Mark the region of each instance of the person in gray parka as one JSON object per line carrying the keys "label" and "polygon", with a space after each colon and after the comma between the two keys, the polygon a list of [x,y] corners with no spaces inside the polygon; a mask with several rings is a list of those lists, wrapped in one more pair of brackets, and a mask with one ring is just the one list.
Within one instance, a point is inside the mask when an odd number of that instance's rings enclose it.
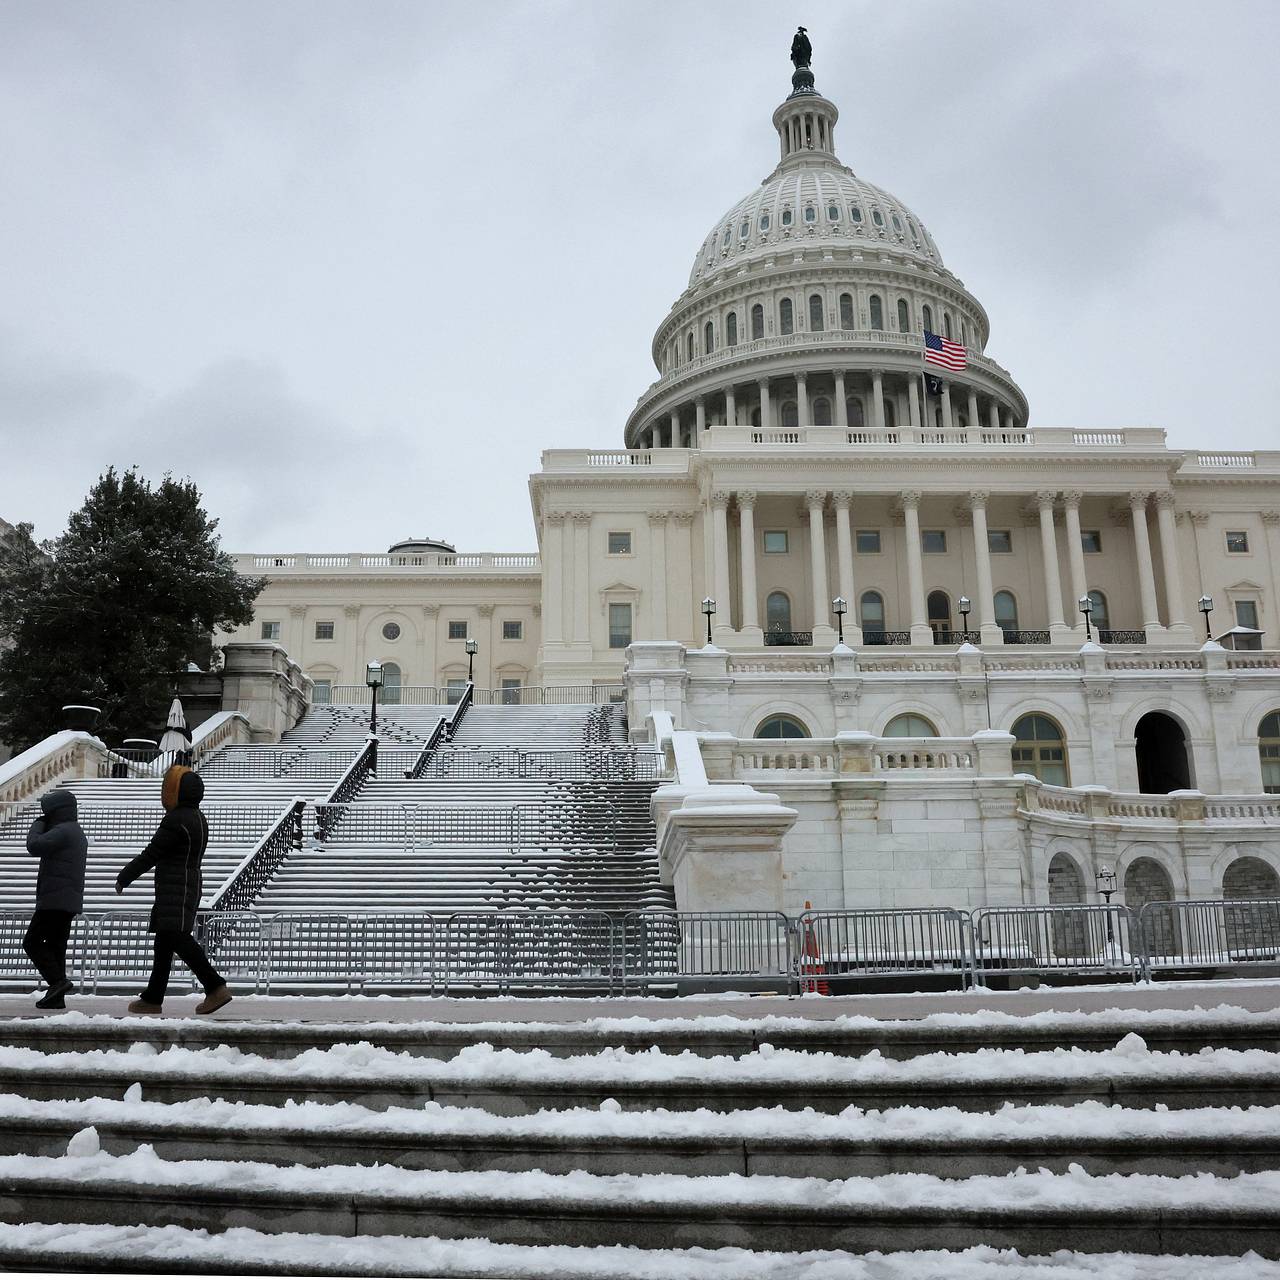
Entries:
{"label": "person in gray parka", "polygon": [[41,815],[35,820],[27,836],[27,852],[40,859],[36,893],[36,907],[22,945],[47,985],[47,992],[35,1005],[41,1009],[65,1009],[65,996],[75,991],[66,974],[66,950],[74,916],[82,911],[88,842],[79,822],[76,798],[70,790],[56,789],[40,797]]}

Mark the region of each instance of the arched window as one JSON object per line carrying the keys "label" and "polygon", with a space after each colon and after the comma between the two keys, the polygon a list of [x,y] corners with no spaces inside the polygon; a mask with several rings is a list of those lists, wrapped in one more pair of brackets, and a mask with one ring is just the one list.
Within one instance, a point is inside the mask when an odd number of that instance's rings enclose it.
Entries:
{"label": "arched window", "polygon": [[[1167,903],[1173,901],[1175,895],[1169,873],[1161,863],[1150,857],[1137,857],[1126,868],[1123,884],[1125,905],[1135,912],[1150,904]],[[1144,929],[1147,933],[1149,943],[1154,947],[1153,955],[1177,955],[1178,934],[1177,923],[1170,908],[1149,907],[1143,918]]]}
{"label": "arched window", "polygon": [[1108,603],[1105,594],[1098,590],[1090,590],[1087,594],[1092,604],[1090,619],[1092,626],[1101,632],[1110,630],[1110,624]]}
{"label": "arched window", "polygon": [[703,349],[705,355],[714,352],[714,329],[712,321],[707,321],[704,327],[704,338]]}
{"label": "arched window", "polygon": [[[1058,851],[1051,859],[1048,869],[1048,896],[1050,905],[1059,906],[1086,903],[1084,885],[1080,869],[1069,855]],[[1051,918],[1051,924],[1054,954],[1059,957],[1086,957],[1090,952],[1088,918],[1084,912],[1055,912]]]}
{"label": "arched window", "polygon": [[933,332],[933,316],[931,307],[927,304],[922,307],[922,326],[925,331]]}
{"label": "arched window", "polygon": [[886,428],[892,430],[896,428],[896,409],[895,402],[886,396],[883,401],[884,418]]}
{"label": "arched window", "polygon": [[1224,941],[1228,952],[1248,954],[1248,949],[1269,948],[1274,955],[1275,940],[1280,934],[1280,908],[1273,902],[1259,903],[1255,900],[1280,898],[1280,877],[1272,866],[1261,858],[1242,855],[1230,863],[1224,872],[1222,897],[1228,901],[1256,901],[1248,906],[1227,906],[1224,913]]}
{"label": "arched window", "polygon": [[823,328],[822,321],[822,294],[813,292],[809,296],[809,333],[821,333]]}
{"label": "arched window", "polygon": [[927,621],[934,633],[935,643],[947,643],[944,633],[949,633],[953,630],[951,616],[951,604],[948,592],[936,590],[929,593],[927,597]]}
{"label": "arched window", "polygon": [[764,337],[764,310],[762,304],[756,303],[751,310],[751,339],[760,339]]}
{"label": "arched window", "polygon": [[1182,727],[1174,718],[1163,712],[1151,711],[1142,716],[1135,727],[1135,743],[1139,788],[1140,792],[1148,794],[1165,794],[1190,787],[1190,772],[1185,733]]}
{"label": "arched window", "polygon": [[841,293],[839,300],[840,325],[842,330],[852,330],[854,326],[854,312],[852,295],[848,293]]}
{"label": "arched window", "polygon": [[824,396],[819,396],[813,402],[813,420],[815,426],[830,426],[832,422],[831,400]]}
{"label": "arched window", "polygon": [[788,400],[781,403],[780,410],[781,425],[783,429],[793,430],[798,428],[799,424],[798,406],[795,401]]}
{"label": "arched window", "polygon": [[860,627],[865,635],[869,633],[883,634],[885,630],[885,607],[882,595],[876,591],[867,591],[862,594],[859,604]]}
{"label": "arched window", "polygon": [[996,592],[993,599],[995,618],[997,625],[1004,631],[1018,631],[1018,613],[1016,599],[1011,591],[1001,590]]}
{"label": "arched window", "polygon": [[687,340],[686,344],[687,354],[686,359],[691,362],[694,358],[694,335],[691,329],[687,334]]}
{"label": "arched window", "polygon": [[805,726],[792,716],[780,714],[768,717],[758,726],[755,734],[755,738],[804,739],[810,736]]}
{"label": "arched window", "polygon": [[780,331],[784,336],[794,333],[794,308],[791,298],[784,298],[780,301],[779,308]]}
{"label": "arched window", "polygon": [[785,592],[775,591],[769,594],[766,601],[766,621],[767,629],[771,632],[790,632],[792,628],[791,603],[789,598]]}
{"label": "arched window", "polygon": [[865,411],[863,399],[858,396],[851,396],[846,398],[846,407],[849,426],[861,428],[865,426]]}
{"label": "arched window", "polygon": [[1280,712],[1273,712],[1266,716],[1259,725],[1259,752],[1261,764],[1263,789],[1267,794],[1280,794]]}
{"label": "arched window", "polygon": [[937,730],[933,723],[923,716],[912,713],[905,713],[893,717],[886,725],[881,736],[886,737],[938,737]]}
{"label": "arched window", "polygon": [[380,695],[381,702],[385,705],[397,705],[401,702],[402,672],[398,664],[391,662],[382,662],[382,678],[383,682]]}
{"label": "arched window", "polygon": [[726,318],[726,339],[727,345],[732,346],[736,345],[738,341],[737,316],[735,312],[730,312]]}
{"label": "arched window", "polygon": [[899,299],[897,305],[898,322],[899,332],[904,334],[910,332],[910,322],[908,302],[904,299]]}
{"label": "arched window", "polygon": [[1061,729],[1050,717],[1037,713],[1022,716],[1011,728],[1016,741],[1012,751],[1012,757],[1016,772],[1032,774],[1042,782],[1059,786],[1069,786],[1066,748]]}
{"label": "arched window", "polygon": [[870,326],[874,330],[883,330],[883,305],[880,296],[872,294],[869,299]]}
{"label": "arched window", "polygon": [[1248,900],[1280,897],[1280,877],[1271,865],[1259,858],[1251,856],[1241,856],[1232,861],[1225,870],[1223,881],[1223,898],[1228,899]]}
{"label": "arched window", "polygon": [[951,317],[949,313],[944,313],[943,319],[944,329],[944,336],[949,340],[953,338]]}

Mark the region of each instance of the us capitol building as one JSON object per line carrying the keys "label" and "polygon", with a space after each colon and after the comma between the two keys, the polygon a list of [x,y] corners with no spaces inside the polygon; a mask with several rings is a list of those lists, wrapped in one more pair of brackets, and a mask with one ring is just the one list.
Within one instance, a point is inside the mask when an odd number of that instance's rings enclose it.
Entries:
{"label": "us capitol building", "polygon": [[[282,646],[312,682],[315,701],[363,703],[365,662],[384,662],[386,702],[430,704],[458,697],[473,662],[479,699],[627,700],[632,737],[666,744],[682,785],[666,789],[658,831],[682,907],[839,908],[1093,901],[1099,871],[1115,870],[1121,900],[1280,895],[1280,654],[1265,644],[1280,632],[1280,453],[1169,449],[1159,428],[1036,427],[1016,379],[989,355],[990,320],[911,208],[840,163],[836,148],[837,107],[816,90],[804,41],[789,94],[772,114],[779,156],[772,172],[716,221],[696,249],[687,284],[652,338],[657,377],[639,398],[617,451],[547,450],[529,484],[538,553],[461,553],[446,542],[417,538],[376,554],[253,553],[238,557],[241,571],[268,576],[253,625],[226,639]],[[680,843],[672,834],[710,788],[720,816]]]}

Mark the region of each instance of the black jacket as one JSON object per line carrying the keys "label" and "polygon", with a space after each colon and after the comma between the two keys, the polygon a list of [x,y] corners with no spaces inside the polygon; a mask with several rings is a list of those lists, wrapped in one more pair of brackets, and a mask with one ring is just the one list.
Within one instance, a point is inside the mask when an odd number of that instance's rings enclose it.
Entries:
{"label": "black jacket", "polygon": [[54,910],[78,913],[82,910],[87,854],[87,839],[79,824],[76,798],[69,790],[56,789],[41,797],[42,816],[34,821],[27,838],[27,852],[41,859],[37,879],[36,906],[37,910]]}
{"label": "black jacket", "polygon": [[117,878],[117,887],[122,888],[154,868],[155,874],[155,896],[149,926],[151,932],[168,931],[190,932],[193,928],[202,893],[201,864],[208,842],[208,825],[199,805],[204,795],[204,784],[199,775],[189,770],[182,773],[178,783],[176,803],[166,814],[147,847],[124,867]]}

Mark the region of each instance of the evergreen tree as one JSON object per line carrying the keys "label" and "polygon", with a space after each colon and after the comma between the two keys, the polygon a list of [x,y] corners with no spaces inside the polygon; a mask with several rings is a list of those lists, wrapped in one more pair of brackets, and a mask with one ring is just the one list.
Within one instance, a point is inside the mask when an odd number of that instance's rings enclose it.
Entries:
{"label": "evergreen tree", "polygon": [[0,739],[20,750],[61,727],[60,707],[80,702],[101,708],[98,733],[113,744],[130,735],[152,736],[163,722],[177,673],[206,647],[216,629],[243,625],[252,620],[252,604],[266,580],[238,575],[231,556],[221,550],[214,520],[202,509],[199,491],[191,481],[166,477],[154,488],[132,468],[120,475],[112,468],[99,478],[59,539],[40,545],[33,540],[31,525],[21,525],[0,544]]}

